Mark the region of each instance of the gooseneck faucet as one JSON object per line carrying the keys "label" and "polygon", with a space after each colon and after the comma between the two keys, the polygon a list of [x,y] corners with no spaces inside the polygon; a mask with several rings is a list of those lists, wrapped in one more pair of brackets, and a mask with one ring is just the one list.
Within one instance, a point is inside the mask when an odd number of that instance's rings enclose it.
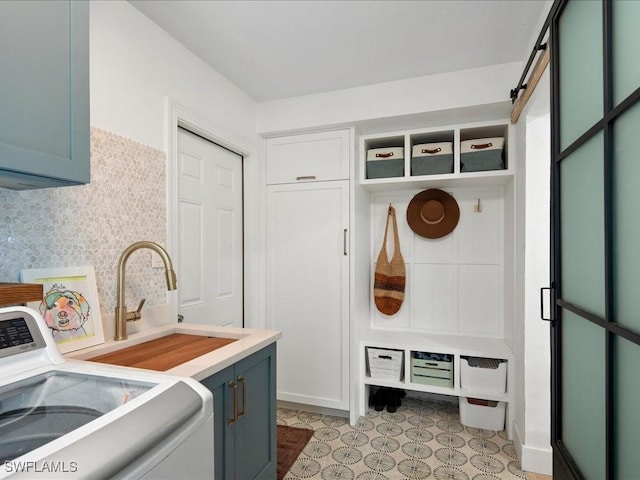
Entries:
{"label": "gooseneck faucet", "polygon": [[125,322],[139,320],[141,317],[141,310],[144,303],[144,298],[141,302],[137,310],[133,312],[127,312],[127,308],[125,304],[125,271],[126,263],[130,255],[135,251],[142,248],[147,248],[152,250],[159,254],[164,263],[166,281],[168,290],[176,290],[176,277],[171,260],[166,250],[160,245],[154,242],[148,241],[138,241],[127,247],[121,254],[118,264],[117,293],[117,306],[115,312],[115,324],[116,330],[114,340],[119,341],[127,339],[127,326]]}

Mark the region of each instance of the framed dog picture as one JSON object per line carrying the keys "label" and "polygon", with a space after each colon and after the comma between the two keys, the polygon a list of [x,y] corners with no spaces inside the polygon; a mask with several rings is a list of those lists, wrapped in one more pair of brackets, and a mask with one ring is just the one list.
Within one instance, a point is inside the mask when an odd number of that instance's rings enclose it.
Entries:
{"label": "framed dog picture", "polygon": [[27,306],[39,312],[44,319],[61,353],[65,353],[104,343],[104,338],[101,315],[94,270],[91,266],[78,267],[37,269],[26,269],[21,271],[21,279],[23,283],[38,283],[43,285],[43,299],[39,302],[28,302]]}

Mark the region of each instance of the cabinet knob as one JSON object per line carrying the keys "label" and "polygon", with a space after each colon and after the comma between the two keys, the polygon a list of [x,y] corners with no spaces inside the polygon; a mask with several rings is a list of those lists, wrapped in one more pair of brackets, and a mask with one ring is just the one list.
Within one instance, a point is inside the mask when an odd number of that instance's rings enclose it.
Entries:
{"label": "cabinet knob", "polygon": [[297,182],[298,181],[307,180],[316,180],[316,176],[315,175],[311,175],[309,176],[300,176],[296,177]]}

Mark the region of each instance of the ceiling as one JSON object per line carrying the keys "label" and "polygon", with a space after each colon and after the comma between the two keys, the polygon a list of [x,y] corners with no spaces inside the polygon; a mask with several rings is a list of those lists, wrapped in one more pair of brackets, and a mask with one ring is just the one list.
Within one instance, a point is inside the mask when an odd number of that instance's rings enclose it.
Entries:
{"label": "ceiling", "polygon": [[547,11],[549,2],[544,0],[523,0],[319,1],[129,0],[133,5],[216,70],[259,102],[480,67],[495,64],[526,61],[538,32],[540,18]]}

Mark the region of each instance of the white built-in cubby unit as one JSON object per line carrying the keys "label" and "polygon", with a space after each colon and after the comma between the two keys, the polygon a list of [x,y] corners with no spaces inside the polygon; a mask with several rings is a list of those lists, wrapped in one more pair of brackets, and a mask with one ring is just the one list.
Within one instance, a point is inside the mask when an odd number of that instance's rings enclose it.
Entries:
{"label": "white built-in cubby unit", "polygon": [[[369,215],[369,285],[356,285],[355,290],[369,288],[368,318],[361,317],[357,335],[359,341],[358,364],[358,411],[361,416],[367,410],[369,385],[386,386],[460,397],[472,397],[505,402],[509,419],[508,404],[513,401],[513,369],[507,366],[513,361],[514,249],[514,162],[515,149],[509,139],[512,126],[505,120],[361,136],[358,145],[358,188],[365,193],[358,197],[368,199]],[[400,245],[406,266],[406,287],[404,301],[399,312],[391,316],[381,314],[376,308],[372,291],[376,259],[382,243],[389,203],[395,207],[398,221]],[[456,200],[460,209],[460,219],[453,233],[438,239],[428,239],[415,234],[408,225],[406,218],[407,206],[415,194],[430,188],[441,189],[451,194]],[[505,360],[507,365],[506,391],[478,388],[466,389],[461,382],[461,359],[468,356]],[[504,137],[503,168],[485,171],[461,172],[460,145],[464,140]],[[451,173],[424,175],[411,175],[411,152],[414,145],[441,142],[453,142],[453,164]],[[432,385],[411,381],[411,359],[416,351],[451,355],[454,381],[451,386]],[[374,148],[404,147],[404,175],[397,177],[367,179],[367,151]],[[404,351],[403,377],[391,380],[372,377],[367,358],[367,347]],[[389,258],[393,252],[393,241],[391,236],[387,242]],[[506,421],[507,430],[510,436],[510,422]]]}
{"label": "white built-in cubby unit", "polygon": [[[414,333],[392,332],[380,330],[371,330],[364,341],[359,342],[360,364],[362,368],[360,379],[360,396],[362,403],[359,415],[364,415],[367,409],[370,386],[381,386],[458,397],[480,398],[509,404],[512,400],[512,394],[508,386],[513,384],[513,368],[509,368],[509,364],[513,365],[513,353],[504,340],[492,338],[483,338],[455,335],[433,335],[426,333]],[[422,353],[430,353],[450,356],[453,381],[451,386],[444,386],[416,381],[413,375],[412,360],[417,352]],[[462,379],[463,362],[467,361],[467,357],[489,358],[504,361],[499,370],[478,370],[481,374],[500,376],[506,374],[506,382],[502,383],[498,380],[477,383],[470,389]],[[367,351],[373,347],[376,351],[393,350],[402,353],[402,367],[397,378],[392,379],[387,376],[382,376],[371,370]],[[507,432],[510,436],[510,422],[506,421]],[[509,417],[509,410],[507,409],[507,421]]]}
{"label": "white built-in cubby unit", "polygon": [[[359,167],[359,179],[361,185],[371,191],[388,191],[396,187],[401,189],[414,188],[427,188],[431,185],[448,186],[483,185],[497,185],[510,182],[513,176],[513,170],[512,163],[509,158],[509,124],[484,123],[449,127],[370,135],[364,135],[360,137],[360,147],[361,159]],[[496,137],[503,137],[505,143],[503,148],[504,168],[496,170],[461,172],[461,161],[460,146],[462,142],[469,140]],[[453,147],[453,159],[452,172],[428,175],[413,175],[411,165],[412,150],[414,146],[424,144],[436,144],[442,142],[451,142]],[[404,147],[403,170],[403,175],[383,178],[367,178],[367,151],[371,149],[388,148],[391,147]]]}

